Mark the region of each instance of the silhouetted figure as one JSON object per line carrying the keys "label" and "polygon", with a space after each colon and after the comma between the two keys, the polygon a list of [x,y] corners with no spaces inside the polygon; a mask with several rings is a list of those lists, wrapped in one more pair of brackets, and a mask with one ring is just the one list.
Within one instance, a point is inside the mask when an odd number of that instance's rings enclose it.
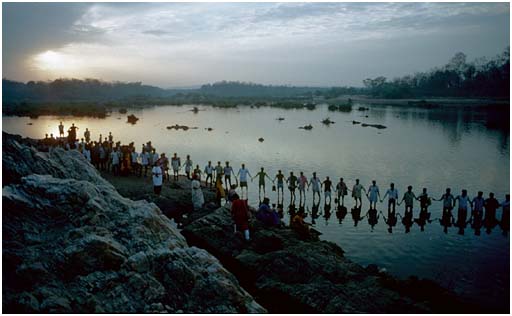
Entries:
{"label": "silhouetted figure", "polygon": [[70,143],[74,143],[76,141],[77,137],[77,131],[78,127],[75,126],[73,122],[72,125],[68,130],[68,142]]}
{"label": "silhouetted figure", "polygon": [[[231,180],[231,176],[233,172],[233,168],[229,165],[229,161],[227,161],[225,162],[224,173],[224,178],[226,186],[227,186],[229,182],[229,186],[230,188],[232,184]],[[189,156],[186,157],[189,158]]]}
{"label": "silhouetted figure", "polygon": [[340,203],[340,199],[341,201],[341,205],[344,205],[344,198],[348,193],[348,189],[346,184],[345,183],[343,178],[340,178],[340,179],[337,185],[336,186],[337,196],[337,200],[338,206]]}
{"label": "silhouetted figure", "polygon": [[[278,172],[275,177],[273,181],[274,184],[276,179],[277,181],[277,190],[278,200],[279,198],[279,197],[284,195],[284,191],[283,193],[284,187],[284,178],[285,176],[280,169]],[[281,196],[280,194],[281,191]]]}
{"label": "silhouetted figure", "polygon": [[390,187],[386,192],[384,196],[380,201],[382,204],[382,202],[388,195],[388,214],[391,210],[392,207],[393,214],[396,210],[396,204],[398,201],[398,190],[394,187],[394,183],[392,183],[391,182]]}
{"label": "silhouetted figure", "polygon": [[[191,178],[191,174],[193,167],[193,162],[190,157],[190,155],[187,155],[186,158],[185,165],[185,173],[187,177],[187,179],[189,179]],[[231,182],[229,179],[229,186],[231,186]],[[225,182],[226,184],[227,187],[227,182]]]}
{"label": "silhouetted figure", "polygon": [[301,170],[298,180],[299,199],[301,201],[306,199],[306,193],[305,195],[306,188],[308,184],[308,181],[306,177],[302,171]]}
{"label": "silhouetted figure", "polygon": [[202,173],[200,168],[199,165],[196,165],[196,167],[193,171],[193,176],[197,176],[196,177],[199,182],[201,182],[201,173]]}
{"label": "silhouetted figure", "polygon": [[87,127],[84,133],[85,142],[88,143],[90,142],[90,131],[88,129]]}
{"label": "silhouetted figure", "polygon": [[432,199],[435,201],[443,201],[443,213],[442,218],[451,220],[452,216],[453,218],[452,211],[452,210],[454,206],[454,197],[451,193],[451,189],[447,187],[445,194],[444,194],[438,199]]}
{"label": "silhouetted figure", "polygon": [[372,182],[372,185],[369,186],[367,193],[367,198],[369,199],[370,203],[370,209],[376,209],[376,204],[380,197],[379,187],[376,185],[376,181],[374,179]]}
{"label": "silhouetted figure", "polygon": [[348,212],[346,207],[343,205],[339,205],[338,203],[337,209],[336,216],[339,222],[339,224],[342,224],[342,222],[346,216]]}
{"label": "silhouetted figure", "polygon": [[[241,197],[242,195],[243,197],[243,189],[245,186],[246,196],[247,198],[248,194],[248,176],[251,177],[251,175],[248,169],[245,168],[245,164],[241,164],[241,168],[239,170],[237,174],[238,177],[239,175]],[[237,181],[238,183],[238,179],[237,177]],[[210,161],[209,164],[211,163]]]}
{"label": "silhouetted figure", "polygon": [[216,180],[221,179],[221,181],[224,174],[224,168],[222,166],[220,161],[218,161],[217,164],[214,169],[216,177]]}
{"label": "silhouetted figure", "polygon": [[290,201],[294,203],[296,198],[295,191],[297,184],[297,177],[292,173],[294,172],[290,172],[290,175],[286,181],[288,185],[288,187],[290,191]]}
{"label": "silhouetted figure", "polygon": [[[288,208],[288,212],[292,219],[293,217],[294,216],[295,216],[297,212],[296,211],[296,205],[292,203],[291,203]],[[303,211],[305,210],[303,209],[302,209]]]}
{"label": "silhouetted figure", "polygon": [[473,207],[472,206],[471,218],[470,216],[471,228],[475,230],[475,235],[480,236],[481,232],[481,229],[483,225],[483,213],[484,215],[483,209],[485,201],[483,197],[483,192],[479,190],[477,197],[473,198],[472,202],[471,203]]}
{"label": "silhouetted figure", "polygon": [[510,227],[510,194],[506,194],[505,202],[504,200],[501,204],[502,210],[502,216],[501,218],[500,225],[502,229],[504,235],[506,235],[507,231],[509,231]]}
{"label": "silhouetted figure", "polygon": [[458,233],[458,234],[462,235],[464,234],[464,230],[469,222],[471,221],[467,221],[467,217],[468,211],[467,209],[470,202],[469,198],[467,194],[467,190],[462,190],[462,191],[461,195],[460,195],[455,198],[455,202],[458,202],[459,204],[457,216],[457,219],[454,225],[455,226],[459,228]]}
{"label": "silhouetted figure", "polygon": [[354,227],[357,227],[359,220],[360,222],[363,218],[361,216],[361,208],[359,207],[353,207],[351,210],[352,220],[353,218],[354,223]]}
{"label": "silhouetted figure", "polygon": [[375,226],[378,222],[379,216],[377,211],[376,208],[370,208],[367,213],[366,215],[368,219],[368,224],[370,225],[372,233]]}
{"label": "silhouetted figure", "polygon": [[312,187],[313,195],[313,204],[315,200],[315,195],[319,195],[318,196],[319,201],[321,198],[320,194],[321,190],[321,183],[320,179],[316,176],[316,172],[313,172],[313,176],[310,180],[310,181],[308,185],[308,191],[310,186]]}
{"label": "silhouetted figure", "polygon": [[328,175],[325,180],[322,183],[324,190],[324,197],[326,204],[327,202],[327,197],[329,200],[329,204],[331,204],[331,198],[332,182],[329,177]]}
{"label": "silhouetted figure", "polygon": [[[205,166],[204,171],[204,172],[206,176],[205,183],[207,187],[208,185],[208,180],[210,180],[210,188],[212,187],[213,177],[213,166],[211,165],[211,161],[208,161],[208,164]],[[245,179],[245,184],[247,184],[247,179]],[[242,197],[243,195],[241,191]]]}
{"label": "silhouetted figure", "polygon": [[413,209],[413,204],[415,199],[417,199],[417,198],[412,190],[412,186],[408,186],[407,190],[404,194],[403,198],[402,199],[398,205],[405,201],[405,214],[407,214],[410,212],[412,219]]}
{"label": "silhouetted figure", "polygon": [[177,153],[174,153],[173,157],[171,157],[171,165],[173,172],[173,178],[176,182],[179,178],[179,170],[181,167],[181,161],[180,157],[177,156]]}
{"label": "silhouetted figure", "polygon": [[59,137],[64,137],[64,126],[62,122],[61,121],[58,127],[59,129]]}
{"label": "silhouetted figure", "polygon": [[420,201],[420,211],[423,211],[428,212],[428,208],[431,204],[431,199],[428,195],[427,190],[427,188],[423,188],[422,192],[418,197],[417,199]]}
{"label": "silhouetted figure", "polygon": [[[356,179],[356,184],[353,186],[352,191],[352,197],[354,198],[355,202],[355,208],[359,208],[359,210],[362,206],[362,201],[361,199],[362,195],[362,191],[366,191],[363,186],[359,183],[359,179]],[[359,207],[358,204],[358,200],[359,202]]]}
{"label": "silhouetted figure", "polygon": [[254,178],[258,177],[259,196],[261,197],[261,190],[263,190],[263,197],[266,193],[265,188],[265,178],[267,178],[271,181],[273,180],[268,176],[263,167],[261,167],[260,172],[258,172],[252,179],[251,177],[251,181],[255,179]]}
{"label": "silhouetted figure", "polygon": [[485,209],[484,222],[484,226],[486,229],[487,234],[490,234],[492,230],[497,224],[498,222],[496,218],[496,211],[499,207],[500,205],[498,201],[494,197],[494,193],[490,192],[492,193],[489,193],[489,198],[485,200],[484,205]]}

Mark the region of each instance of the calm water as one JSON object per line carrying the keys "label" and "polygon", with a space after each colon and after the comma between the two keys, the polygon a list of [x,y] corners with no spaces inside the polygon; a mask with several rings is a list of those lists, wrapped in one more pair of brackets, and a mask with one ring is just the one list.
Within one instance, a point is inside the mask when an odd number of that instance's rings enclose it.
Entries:
{"label": "calm water", "polygon": [[[459,110],[434,110],[387,108],[374,108],[368,112],[334,113],[321,106],[315,111],[241,107],[237,109],[220,109],[198,106],[202,110],[196,114],[190,111],[193,106],[164,106],[130,112],[141,118],[136,125],[126,124],[126,116],[114,112],[106,119],[59,117],[41,117],[37,119],[3,117],[3,131],[41,139],[45,133],[58,133],[58,121],[63,120],[66,130],[73,121],[79,128],[80,136],[87,126],[96,141],[100,132],[105,137],[111,130],[115,141],[134,142],[139,150],[141,144],[151,140],[159,153],[164,152],[169,156],[176,151],[183,159],[188,153],[203,169],[208,159],[214,163],[229,160],[236,171],[243,161],[254,176],[262,165],[273,178],[279,168],[288,175],[290,171],[304,171],[309,178],[314,170],[322,180],[328,175],[335,181],[343,176],[350,188],[358,177],[366,188],[375,178],[383,194],[392,181],[402,195],[407,185],[412,185],[417,195],[424,186],[429,190],[430,195],[439,198],[447,186],[451,187],[454,194],[460,194],[461,189],[467,189],[472,198],[478,190],[495,193],[500,202],[509,191],[509,159],[510,143],[508,131],[492,130],[485,126],[486,114]],[[509,305],[509,234],[503,235],[498,226],[489,235],[483,229],[481,236],[476,236],[468,225],[464,235],[457,234],[457,228],[451,227],[446,235],[437,220],[427,225],[422,233],[416,223],[406,235],[401,220],[390,234],[381,215],[378,224],[372,229],[365,218],[355,228],[350,214],[339,224],[333,204],[333,215],[327,219],[322,216],[316,219],[315,228],[323,233],[322,238],[337,243],[345,250],[348,257],[361,264],[375,263],[395,275],[405,277],[413,274],[434,279],[462,294],[470,296],[487,304]],[[387,129],[379,130],[352,124],[352,120],[387,125]],[[249,202],[254,205],[258,202],[257,183],[256,179],[249,187]],[[194,130],[183,131],[167,130],[166,125],[180,124],[199,127]],[[433,218],[438,218],[441,212],[441,202],[434,202],[430,209]],[[319,122],[327,116],[337,123],[326,127]],[[276,194],[267,183],[267,195],[275,202]],[[310,123],[315,127],[310,131],[297,128]],[[306,207],[311,210],[311,190],[307,196]],[[378,210],[386,213],[386,204],[378,204]],[[368,200],[363,200],[363,213],[368,209]],[[289,199],[288,191],[284,193],[285,208]],[[348,198],[345,204],[350,209],[354,202]],[[319,215],[324,214],[323,197]],[[419,211],[419,204],[415,204],[415,218]],[[277,117],[284,117],[285,121],[277,121]],[[397,209],[403,214],[403,206]],[[262,136],[265,142],[257,141]],[[501,208],[497,216],[501,219]]]}

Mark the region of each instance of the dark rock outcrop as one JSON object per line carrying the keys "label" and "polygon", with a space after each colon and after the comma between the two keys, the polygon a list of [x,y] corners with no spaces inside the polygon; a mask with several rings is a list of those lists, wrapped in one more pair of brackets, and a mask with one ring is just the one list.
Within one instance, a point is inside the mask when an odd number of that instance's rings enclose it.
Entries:
{"label": "dark rock outcrop", "polygon": [[238,233],[234,233],[229,211],[224,208],[220,208],[186,225],[182,233],[189,243],[205,249],[216,256],[228,269],[235,274],[243,286],[254,296],[257,301],[273,313],[419,313],[446,312],[474,312],[471,306],[463,305],[454,294],[430,281],[414,279],[405,281],[396,279],[385,273],[380,272],[376,266],[363,267],[344,257],[342,248],[333,243],[315,240],[301,240],[295,232],[288,228],[265,228],[257,221],[253,222],[252,242],[246,244]]}
{"label": "dark rock outcrop", "polygon": [[133,312],[240,313],[266,312],[240,285],[236,278],[221,265],[217,259],[204,250],[188,246],[184,238],[155,204],[124,198],[89,165],[78,152],[55,149],[47,153],[38,152],[4,135],[3,168],[4,176],[3,199],[3,303],[3,311],[9,313],[129,313]]}

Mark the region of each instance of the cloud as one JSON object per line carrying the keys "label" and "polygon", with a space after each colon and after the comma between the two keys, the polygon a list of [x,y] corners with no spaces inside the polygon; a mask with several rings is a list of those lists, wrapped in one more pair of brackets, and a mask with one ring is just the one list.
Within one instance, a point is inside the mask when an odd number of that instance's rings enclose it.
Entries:
{"label": "cloud", "polygon": [[[508,45],[509,8],[507,3],[220,3],[95,3],[80,6],[79,15],[75,14],[72,20],[59,21],[58,15],[65,9],[55,8],[53,17],[61,27],[55,35],[59,40],[48,40],[52,45],[30,50],[28,67],[39,76],[86,76],[128,81],[139,80],[161,85],[187,85],[225,79],[256,81],[266,83],[311,83],[327,85],[341,83],[359,85],[372,69],[386,71],[383,75],[392,76],[411,70],[414,63],[417,71],[444,62],[456,51],[467,49],[467,54],[496,53]],[[34,67],[34,57],[44,54],[47,50],[64,55],[73,67],[52,72]],[[3,31],[11,35],[4,43],[4,49],[15,42],[12,29],[22,22],[10,21],[11,26]],[[50,38],[52,28],[48,27],[45,34],[45,24],[50,25],[50,21],[41,21],[38,33],[43,38]],[[411,59],[411,63],[403,63],[403,55]],[[382,63],[394,65],[393,69],[383,67]],[[470,36],[473,40],[468,43],[462,41]],[[16,71],[10,68],[8,74]],[[4,69],[7,62],[4,56]]]}

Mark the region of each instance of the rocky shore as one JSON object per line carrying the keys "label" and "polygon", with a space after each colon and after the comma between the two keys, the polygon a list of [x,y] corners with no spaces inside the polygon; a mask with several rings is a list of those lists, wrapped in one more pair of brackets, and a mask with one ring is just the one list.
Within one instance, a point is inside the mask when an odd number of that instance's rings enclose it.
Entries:
{"label": "rocky shore", "polygon": [[[170,186],[165,184],[161,197],[154,196],[149,178],[103,176],[77,152],[53,149],[46,153],[33,149],[34,141],[20,139],[3,133],[3,312],[118,313],[138,312],[235,313],[402,313],[473,313],[482,311],[471,302],[464,302],[453,293],[428,280],[413,279],[399,280],[381,271],[374,264],[364,268],[344,257],[342,248],[332,243],[318,240],[303,240],[290,228],[267,228],[252,220],[252,242],[246,243],[233,229],[229,209],[209,206],[192,212],[188,180],[182,179]],[[176,218],[184,228],[180,232],[170,218]],[[205,189],[206,200],[213,199],[213,194]]]}
{"label": "rocky shore", "polygon": [[202,249],[188,246],[186,240],[154,203],[135,201],[122,197],[78,152],[55,149],[43,154],[3,134],[3,141],[3,302],[3,311],[9,313],[131,313],[135,312],[202,313],[260,313],[267,312],[239,284],[236,278],[221,265],[217,259]]}

